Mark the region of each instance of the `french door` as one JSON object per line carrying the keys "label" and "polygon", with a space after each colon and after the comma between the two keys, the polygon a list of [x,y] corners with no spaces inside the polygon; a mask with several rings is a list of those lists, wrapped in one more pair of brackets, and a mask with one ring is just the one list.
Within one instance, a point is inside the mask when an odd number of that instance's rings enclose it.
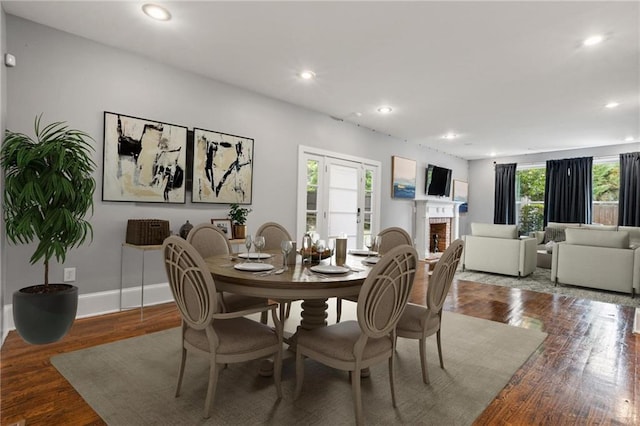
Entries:
{"label": "french door", "polygon": [[363,248],[364,236],[379,229],[380,195],[380,162],[349,156],[308,147],[301,146],[299,152],[297,235],[298,240],[307,232],[317,232],[322,239],[333,238],[346,233],[349,248]]}

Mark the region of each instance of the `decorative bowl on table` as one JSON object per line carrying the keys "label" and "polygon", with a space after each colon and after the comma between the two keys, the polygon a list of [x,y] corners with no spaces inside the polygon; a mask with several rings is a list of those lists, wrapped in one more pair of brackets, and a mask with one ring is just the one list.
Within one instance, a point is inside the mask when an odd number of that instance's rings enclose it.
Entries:
{"label": "decorative bowl on table", "polygon": [[310,250],[306,250],[302,249],[300,250],[300,254],[304,259],[308,259],[311,254],[311,263],[318,263],[322,260],[331,257],[333,253],[331,250],[327,249],[322,252],[318,252],[315,247]]}

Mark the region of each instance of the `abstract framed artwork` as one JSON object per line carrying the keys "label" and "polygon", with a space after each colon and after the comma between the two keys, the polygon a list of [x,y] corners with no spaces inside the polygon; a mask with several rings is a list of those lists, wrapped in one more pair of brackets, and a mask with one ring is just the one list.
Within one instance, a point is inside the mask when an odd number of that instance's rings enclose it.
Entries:
{"label": "abstract framed artwork", "polygon": [[392,156],[392,197],[399,199],[415,199],[416,174],[417,164],[415,160],[408,159],[396,156]]}
{"label": "abstract framed artwork", "polygon": [[111,201],[167,203],[186,203],[185,179],[187,132],[186,127],[104,111],[104,135],[103,184],[102,201]]}
{"label": "abstract framed artwork", "polygon": [[459,213],[466,213],[468,210],[468,183],[463,181],[457,180],[453,180],[453,202],[460,202]]}
{"label": "abstract framed artwork", "polygon": [[232,239],[232,224],[230,219],[211,219],[211,221],[212,225],[216,227],[225,234],[226,238],[230,240]]}
{"label": "abstract framed artwork", "polygon": [[198,128],[194,128],[194,139],[192,189],[192,203],[226,203],[251,204],[254,156],[254,140],[250,138],[232,135]]}

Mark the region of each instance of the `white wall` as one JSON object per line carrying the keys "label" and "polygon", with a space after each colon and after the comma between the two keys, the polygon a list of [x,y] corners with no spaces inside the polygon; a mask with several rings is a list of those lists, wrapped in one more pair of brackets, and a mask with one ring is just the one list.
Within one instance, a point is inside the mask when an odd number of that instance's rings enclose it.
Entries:
{"label": "white wall", "polygon": [[[469,162],[469,211],[466,224],[473,222],[484,222],[493,223],[495,182],[494,163],[501,164],[513,163],[528,164],[544,163],[549,160],[592,156],[594,158],[616,156],[623,153],[640,151],[640,143],[633,143],[613,146],[573,150],[560,151],[511,157],[494,158],[485,160],[475,160]],[[469,228],[461,230],[461,234],[470,233]],[[640,121],[636,126],[640,134]]]}
{"label": "white wall", "polygon": [[[2,333],[2,341],[4,341],[4,323],[5,307],[4,295],[6,270],[3,266],[6,260],[5,239],[5,230],[4,221],[0,219],[0,330]],[[0,132],[4,136],[6,111],[6,71],[4,65],[0,65]],[[0,53],[2,57],[6,51],[6,20],[4,11],[0,6]],[[0,195],[4,190],[4,172],[0,177]]]}
{"label": "white wall", "polygon": [[[172,205],[101,202],[102,170],[103,111],[111,111],[175,124],[208,129],[255,138],[255,152],[253,210],[248,219],[249,232],[254,231],[262,222],[274,220],[295,231],[296,199],[297,147],[302,144],[380,161],[382,165],[382,202],[381,227],[398,226],[411,230],[413,202],[392,200],[390,196],[390,164],[392,154],[414,159],[419,163],[418,190],[423,192],[424,170],[428,162],[452,168],[454,179],[467,180],[467,161],[395,139],[370,130],[334,120],[327,116],[157,63],[141,57],[8,15],[6,22],[7,48],[17,57],[18,67],[8,70],[7,128],[32,134],[34,116],[42,112],[46,122],[61,120],[92,135],[96,141],[96,161],[99,167],[95,177],[99,186],[95,196],[95,212],[91,221],[94,227],[94,243],[69,253],[65,265],[51,264],[51,281],[62,281],[62,267],[76,267],[79,292],[86,293],[117,289],[120,282],[120,256],[127,218],[168,218],[175,233],[186,220],[197,223],[227,216],[228,205]],[[4,264],[7,296],[18,288],[41,282],[42,266],[31,267],[28,261],[34,246],[9,246]],[[148,281],[165,281],[162,263],[157,255],[157,261],[148,262]]]}

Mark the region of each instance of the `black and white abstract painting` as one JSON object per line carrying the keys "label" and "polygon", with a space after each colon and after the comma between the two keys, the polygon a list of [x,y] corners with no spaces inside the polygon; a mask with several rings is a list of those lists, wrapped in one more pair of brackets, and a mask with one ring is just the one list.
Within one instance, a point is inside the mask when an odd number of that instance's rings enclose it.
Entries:
{"label": "black and white abstract painting", "polygon": [[185,181],[187,136],[187,127],[180,126],[108,112],[104,112],[104,159],[103,182],[103,201],[157,202],[166,203],[186,203]]}
{"label": "black and white abstract painting", "polygon": [[253,160],[254,139],[195,128],[194,135],[193,172],[192,203],[228,203],[251,204],[252,196]]}

